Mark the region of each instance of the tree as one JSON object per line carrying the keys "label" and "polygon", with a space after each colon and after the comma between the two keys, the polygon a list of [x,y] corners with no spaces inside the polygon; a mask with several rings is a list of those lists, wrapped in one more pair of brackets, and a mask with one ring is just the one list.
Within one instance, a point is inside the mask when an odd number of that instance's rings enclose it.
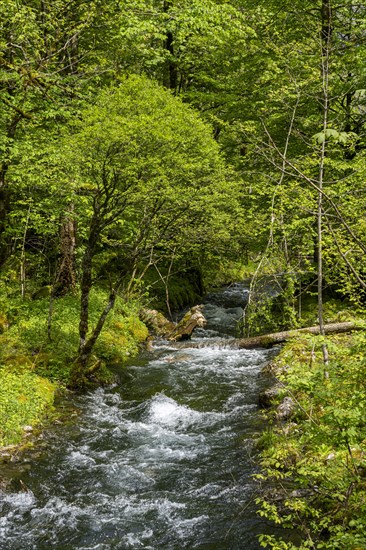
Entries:
{"label": "tree", "polygon": [[[73,181],[76,213],[84,235],[81,284],[81,307],[79,333],[78,367],[85,374],[89,358],[109,312],[113,307],[118,293],[127,273],[136,273],[135,266],[146,257],[155,259],[160,248],[166,256],[166,250],[175,250],[179,247],[187,253],[201,243],[203,229],[217,222],[217,217],[236,204],[235,181],[226,181],[226,170],[217,144],[211,135],[211,131],[191,109],[162,88],[145,78],[132,76],[121,81],[119,86],[109,89],[102,93],[95,104],[84,112],[80,121],[74,128],[74,136],[67,135],[64,140],[68,169],[65,175],[67,182]],[[109,300],[96,326],[89,332],[89,298],[93,283],[93,273],[96,257],[113,248],[125,262],[117,267],[120,273],[116,280],[111,282]]]}
{"label": "tree", "polygon": [[[57,0],[53,2],[29,0],[4,0],[0,6],[0,123],[0,268],[5,261],[18,235],[9,215],[15,205],[19,212],[19,181],[28,179],[27,174],[36,156],[47,155],[48,144],[58,138],[60,127],[73,117],[89,97],[114,74],[113,62],[106,63],[105,44],[109,42],[110,23],[114,19],[117,2],[108,2],[108,10],[100,0],[93,0],[87,3],[80,0]],[[24,185],[24,195],[29,195],[29,190]],[[60,254],[66,249],[63,243],[60,247]],[[70,278],[62,275],[61,279],[65,282]],[[64,265],[67,259],[63,258],[60,265]]]}
{"label": "tree", "polygon": [[280,10],[277,2],[268,2],[258,18],[257,39],[264,46],[259,62],[265,67],[257,81],[263,88],[257,87],[252,103],[242,108],[242,116],[236,122],[237,133],[233,137],[243,144],[244,154],[242,161],[244,178],[248,180],[253,212],[259,212],[258,218],[269,237],[276,255],[282,254],[284,271],[295,273],[313,272],[318,286],[320,324],[321,320],[321,288],[329,285],[356,301],[362,279],[364,248],[364,230],[360,222],[365,199],[360,183],[364,169],[363,133],[364,111],[361,89],[364,72],[360,65],[364,47],[362,36],[366,9],[351,2],[340,4],[320,2],[282,3]]}
{"label": "tree", "polygon": [[144,0],[140,3],[133,0],[126,0],[115,15],[118,27],[114,40],[114,55],[122,72],[143,72],[156,79],[176,95],[180,95],[200,109],[214,109],[217,104],[223,105],[223,94],[233,88],[233,80],[228,84],[228,75],[233,74],[233,62],[236,68],[237,58],[233,58],[233,53],[237,54],[247,46],[247,40],[254,34],[241,7],[234,6],[232,2],[223,2],[215,0],[182,0]]}

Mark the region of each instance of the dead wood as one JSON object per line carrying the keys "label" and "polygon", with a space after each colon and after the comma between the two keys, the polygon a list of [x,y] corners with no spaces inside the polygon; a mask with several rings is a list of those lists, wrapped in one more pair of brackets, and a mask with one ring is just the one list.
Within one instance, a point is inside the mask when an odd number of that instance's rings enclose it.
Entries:
{"label": "dead wood", "polygon": [[[276,344],[282,343],[292,338],[295,338],[302,334],[312,334],[316,335],[320,333],[319,326],[313,326],[289,331],[285,331],[236,340],[236,343],[239,348],[248,349],[259,347],[269,348]],[[325,334],[339,333],[343,333],[360,330],[365,330],[366,327],[360,325],[353,322],[341,322],[324,325]]]}

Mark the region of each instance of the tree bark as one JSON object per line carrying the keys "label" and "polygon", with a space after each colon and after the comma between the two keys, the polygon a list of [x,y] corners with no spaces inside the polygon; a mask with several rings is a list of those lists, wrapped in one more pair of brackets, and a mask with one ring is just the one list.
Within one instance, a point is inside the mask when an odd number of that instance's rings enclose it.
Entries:
{"label": "tree bark", "polygon": [[102,330],[108,315],[108,314],[114,307],[117,295],[115,291],[112,290],[109,297],[108,302],[105,307],[99,318],[98,322],[92,334],[79,351],[79,356],[77,360],[78,365],[82,368],[83,372],[86,373],[86,369],[88,362],[93,350],[95,344]]}
{"label": "tree bark", "polygon": [[75,291],[76,285],[75,257],[76,241],[76,232],[74,214],[74,205],[71,204],[68,208],[66,213],[61,223],[60,236],[60,250],[61,254],[57,276],[54,292],[55,295],[63,295]]}
{"label": "tree bark", "polygon": [[95,249],[101,232],[99,221],[95,215],[91,221],[89,238],[87,242],[82,264],[81,296],[80,322],[79,323],[79,355],[81,355],[86,342],[89,325],[89,299],[92,286],[92,274],[93,258],[95,253]]}
{"label": "tree bark", "polygon": [[[324,137],[321,146],[319,163],[318,198],[317,225],[318,243],[318,263],[317,267],[318,277],[318,307],[319,329],[320,334],[324,336],[325,334],[323,315],[323,218],[323,188],[325,165],[326,150],[328,122],[329,100],[329,63],[330,49],[331,27],[331,9],[330,0],[322,0],[322,20],[321,43],[321,69],[323,96],[323,127]],[[329,361],[329,356],[327,347],[324,342],[322,345],[323,361],[326,366]]]}
{"label": "tree bark", "polygon": [[[240,339],[236,341],[237,344],[240,349],[250,349],[260,347],[268,348],[274,345],[285,342],[290,339],[295,338],[303,334],[310,334],[317,335],[321,334],[320,327],[318,326],[313,326],[295,330],[285,331],[263,335],[255,337]],[[353,322],[341,322],[339,323],[335,323],[323,325],[323,330],[324,334],[340,333],[344,333],[352,331],[357,331],[366,330],[366,327],[362,327]]]}

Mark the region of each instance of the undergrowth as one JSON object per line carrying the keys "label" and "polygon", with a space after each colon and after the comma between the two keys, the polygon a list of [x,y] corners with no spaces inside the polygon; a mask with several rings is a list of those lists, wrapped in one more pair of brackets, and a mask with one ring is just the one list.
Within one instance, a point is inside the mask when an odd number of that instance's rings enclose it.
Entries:
{"label": "undergrowth", "polygon": [[[78,347],[79,301],[77,296],[68,295],[54,300],[50,336],[47,329],[49,309],[49,298],[27,299],[23,300],[10,290],[0,295],[0,435],[0,446],[19,443],[24,425],[36,423],[40,421],[52,404],[56,387],[66,387],[69,383],[73,365]],[[93,360],[102,364],[97,373],[97,383],[110,383],[114,380],[106,365],[123,363],[128,357],[137,354],[140,343],[148,337],[148,330],[138,317],[139,302],[124,303],[120,299],[108,317],[103,331],[96,343]],[[96,289],[91,293],[90,308],[90,327],[94,325],[105,304],[107,295],[102,289]]]}
{"label": "undergrowth", "polygon": [[18,374],[8,371],[5,367],[0,367],[0,375],[1,379],[0,392],[0,446],[14,445],[20,443],[23,437],[25,427],[29,426],[33,426],[41,421],[44,417],[52,408],[55,390],[55,385],[46,379],[29,372]]}
{"label": "undergrowth", "polygon": [[270,535],[261,535],[260,540],[262,548],[283,549],[365,550],[366,545],[366,336],[364,332],[343,335],[337,335],[327,339],[331,360],[325,371],[321,355],[321,345],[324,340],[318,336],[302,337],[285,345],[272,368],[282,390],[279,394],[278,402],[285,396],[290,396],[296,405],[292,418],[284,423],[276,420],[274,411],[268,413],[274,422],[269,431],[262,438],[262,471],[257,480],[263,484],[263,497],[257,502],[260,507],[260,514],[284,528],[294,530],[302,535],[302,543],[296,543]]}

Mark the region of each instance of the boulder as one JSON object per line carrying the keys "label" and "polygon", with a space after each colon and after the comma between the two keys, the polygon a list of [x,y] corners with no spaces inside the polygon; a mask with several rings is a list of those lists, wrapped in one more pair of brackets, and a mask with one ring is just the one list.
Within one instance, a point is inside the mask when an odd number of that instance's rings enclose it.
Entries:
{"label": "boulder", "polygon": [[292,398],[290,397],[285,397],[282,402],[278,407],[277,409],[276,416],[277,420],[282,421],[288,420],[294,413],[295,408],[295,404]]}
{"label": "boulder", "polygon": [[276,399],[283,388],[279,385],[275,385],[260,392],[258,400],[259,407],[264,409],[269,408],[273,405]]}

